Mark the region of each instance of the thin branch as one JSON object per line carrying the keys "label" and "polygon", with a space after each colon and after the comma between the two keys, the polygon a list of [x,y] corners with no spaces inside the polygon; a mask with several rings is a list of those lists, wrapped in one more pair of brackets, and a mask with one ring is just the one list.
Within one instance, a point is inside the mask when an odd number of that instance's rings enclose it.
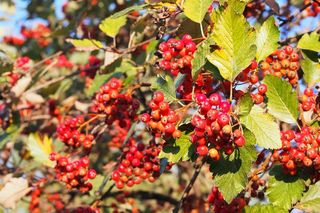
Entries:
{"label": "thin branch", "polygon": [[200,164],[196,165],[195,167],[195,171],[187,187],[186,187],[180,200],[173,211],[173,213],[178,213],[179,211],[182,207],[184,202],[188,196],[188,195],[192,188],[197,178],[200,173],[202,167],[206,161],[207,158],[203,158]]}
{"label": "thin branch", "polygon": [[312,5],[312,2],[309,3],[305,5],[300,9],[299,10],[299,11],[293,14],[286,19],[281,21],[284,21],[278,26],[281,27],[286,24],[292,21],[294,18],[305,10]]}

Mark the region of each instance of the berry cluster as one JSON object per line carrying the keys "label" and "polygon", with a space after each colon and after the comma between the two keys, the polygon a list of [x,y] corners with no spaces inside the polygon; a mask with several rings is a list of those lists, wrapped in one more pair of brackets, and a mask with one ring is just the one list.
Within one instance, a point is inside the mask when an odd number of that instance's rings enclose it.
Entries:
{"label": "berry cluster", "polygon": [[132,97],[132,93],[129,89],[126,93],[121,93],[122,81],[113,77],[109,82],[100,87],[99,93],[95,96],[94,105],[94,109],[98,112],[106,115],[106,123],[110,125],[116,121],[119,121],[119,124],[122,128],[130,126],[132,120],[136,119],[136,113],[140,105],[138,100]]}
{"label": "berry cluster", "polygon": [[160,68],[166,71],[170,71],[172,75],[177,76],[179,72],[185,74],[189,74],[191,71],[191,62],[193,58],[193,55],[197,48],[195,43],[192,41],[192,37],[190,35],[186,34],[185,34],[180,41],[172,38],[170,39],[166,42],[162,42],[159,46],[160,56],[161,54],[162,59],[159,63]]}
{"label": "berry cluster", "polygon": [[24,26],[22,27],[20,32],[25,38],[26,39],[35,39],[40,47],[45,47],[49,45],[51,41],[51,39],[49,39],[49,37],[51,33],[51,29],[45,25],[40,23],[33,29],[28,29]]}
{"label": "berry cluster", "polygon": [[[160,161],[158,157],[157,157],[161,151],[160,146],[152,142],[147,146],[141,143],[136,143],[134,140],[127,144],[127,145],[123,151],[123,158],[120,164],[117,169],[113,171],[112,176],[112,180],[116,181],[116,187],[121,190],[125,185],[131,187],[136,184],[140,184],[143,180],[147,180],[150,182],[154,182],[160,175]],[[166,170],[169,170],[171,167],[171,165],[166,166]]]}
{"label": "berry cluster", "polygon": [[303,94],[300,106],[303,111],[307,111],[314,110],[316,113],[316,107],[315,109],[316,101],[316,97],[312,89],[308,88],[306,90],[305,88],[304,94]]}
{"label": "berry cluster", "polygon": [[194,115],[191,120],[191,124],[195,127],[194,132],[191,136],[191,142],[195,143],[197,148],[197,153],[202,156],[209,154],[214,160],[218,160],[220,157],[219,151],[222,150],[228,155],[232,154],[235,147],[240,147],[245,144],[245,140],[241,130],[238,128],[233,130],[232,123],[232,118],[229,113],[231,109],[231,106],[229,102],[225,100],[223,101],[221,96],[217,93],[212,93],[208,99],[205,94],[196,94],[196,101],[199,108],[198,111],[199,113]]}
{"label": "berry cluster", "polygon": [[101,65],[101,60],[95,56],[93,55],[92,54],[89,58],[89,60],[88,64],[84,65],[85,66],[80,66],[80,75],[84,77],[85,76],[90,78],[93,79],[97,72],[99,68],[100,63]]}
{"label": "berry cluster", "polygon": [[210,205],[211,204],[213,206],[214,212],[219,213],[239,213],[243,212],[243,208],[246,206],[246,202],[244,198],[240,196],[233,199],[229,205],[224,199],[223,196],[219,191],[217,187],[213,187],[207,199]]}
{"label": "berry cluster", "polygon": [[56,175],[57,179],[65,183],[68,189],[76,188],[80,190],[82,192],[86,192],[92,189],[92,184],[87,180],[90,179],[94,179],[96,176],[96,171],[93,169],[88,169],[90,161],[88,157],[84,157],[78,160],[74,160],[72,163],[67,157],[60,156],[59,154],[53,152],[53,153],[50,154],[50,160],[52,161],[56,161],[55,172],[56,170]]}
{"label": "berry cluster", "polygon": [[[70,61],[68,59],[65,55],[59,55],[56,60],[58,61],[56,62],[55,67],[60,68],[64,68],[71,69],[73,67],[73,63]],[[44,62],[49,65],[49,64],[54,63],[52,62],[54,61],[49,59]]]}
{"label": "berry cluster", "polygon": [[81,115],[77,117],[73,118],[68,118],[62,123],[58,125],[57,130],[58,136],[60,140],[68,146],[70,146],[76,148],[81,146],[81,145],[86,149],[90,149],[94,143],[94,136],[91,134],[82,134],[79,129],[80,126],[84,123],[84,119]]}
{"label": "berry cluster", "polygon": [[13,86],[15,85],[17,81],[21,78],[21,73],[25,73],[29,71],[31,65],[31,61],[29,57],[18,57],[14,63],[14,71],[12,71],[6,74],[6,75],[8,78],[7,80],[10,85]]}
{"label": "berry cluster", "polygon": [[284,132],[281,132],[282,148],[279,150],[275,150],[271,158],[275,161],[278,160],[283,166],[286,172],[292,175],[295,175],[297,171],[297,168],[302,167],[313,167],[316,171],[320,170],[320,157],[318,149],[320,142],[320,132],[318,128],[303,127],[300,132],[295,132],[292,130],[288,130]]}
{"label": "berry cluster", "polygon": [[265,199],[265,192],[267,188],[266,185],[266,180],[265,180],[261,178],[257,175],[254,175],[251,179],[252,183],[251,184],[250,196],[253,197],[255,197],[261,200]]}
{"label": "berry cluster", "polygon": [[310,6],[304,11],[304,15],[309,16],[311,16],[316,17],[319,13],[320,15],[320,3],[315,1],[309,0],[304,0],[304,5],[308,5],[311,1],[312,2],[311,6]]}
{"label": "berry cluster", "polygon": [[167,136],[171,136],[175,138],[179,138],[181,135],[180,129],[179,131],[176,126],[178,121],[179,121],[179,116],[175,113],[177,112],[172,111],[169,106],[169,103],[164,100],[164,95],[162,92],[156,91],[158,92],[155,92],[152,100],[150,101],[149,106],[152,110],[151,114],[145,113],[141,115],[141,119],[154,133],[159,135],[163,134]]}
{"label": "berry cluster", "polygon": [[295,86],[297,84],[298,80],[298,75],[297,71],[298,71],[300,66],[299,59],[299,54],[290,46],[286,46],[282,49],[278,50],[274,52],[274,53],[267,57],[265,61],[261,62],[260,67],[261,70],[263,71],[264,75],[269,74],[282,78],[283,78],[289,81],[291,85]]}
{"label": "berry cluster", "polygon": [[22,46],[25,42],[26,41],[22,38],[15,36],[4,36],[3,38],[3,42],[14,46]]}
{"label": "berry cluster", "polygon": [[63,213],[100,213],[100,210],[98,208],[94,208],[89,206],[85,206],[81,207],[76,207],[78,208],[64,210]]}
{"label": "berry cluster", "polygon": [[[245,69],[237,76],[236,80],[242,82],[248,82],[251,94],[251,96],[255,104],[259,104],[263,102],[265,98],[265,94],[267,90],[267,86],[264,84],[259,84],[258,69],[257,71],[258,66],[257,62],[255,60],[253,61],[252,61],[250,65]],[[243,92],[240,93],[240,95],[238,95],[239,91],[241,91],[242,90],[238,90],[236,91],[235,92],[235,97],[243,95]]]}
{"label": "berry cluster", "polygon": [[[190,74],[185,74],[185,76],[183,80],[176,90],[178,98],[186,100],[192,100],[192,92],[197,93],[203,93],[207,94],[211,92],[212,90],[213,79],[212,75],[206,75],[203,73],[199,73],[197,77],[197,79],[193,80],[191,74],[189,73]],[[194,86],[194,92],[193,89],[193,84]]]}
{"label": "berry cluster", "polygon": [[[128,133],[128,128],[124,128],[120,127],[119,122],[120,121],[116,121],[112,126],[108,132],[111,139],[107,144],[109,148],[114,148],[118,149],[121,148],[122,145],[125,140],[126,137]],[[133,140],[135,140],[131,137],[127,140],[130,142]]]}

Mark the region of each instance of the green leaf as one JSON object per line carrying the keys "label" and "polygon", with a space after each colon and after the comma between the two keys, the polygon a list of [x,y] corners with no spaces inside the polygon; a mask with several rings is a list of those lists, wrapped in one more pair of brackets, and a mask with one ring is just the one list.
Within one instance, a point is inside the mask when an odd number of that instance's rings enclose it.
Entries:
{"label": "green leaf", "polygon": [[264,148],[269,149],[274,149],[281,148],[280,131],[278,124],[275,122],[273,117],[269,114],[264,112],[264,110],[259,107],[255,105],[254,105],[251,110],[249,114],[246,116],[241,116],[240,119],[241,123],[247,127],[255,136],[258,145]]}
{"label": "green leaf", "polygon": [[245,213],[275,213],[273,212],[282,213],[288,213],[288,211],[287,210],[277,206],[269,205],[256,205],[252,206],[246,206],[244,210]]}
{"label": "green leaf", "polygon": [[249,66],[249,65],[254,58],[256,54],[256,44],[255,46],[256,35],[254,30],[249,28],[250,26],[243,15],[234,10],[231,3],[223,12],[218,14],[214,29],[212,36],[213,39],[219,47],[214,52],[210,53],[207,57],[209,61],[219,69],[221,75],[226,79],[232,82],[242,70]]}
{"label": "green leaf", "polygon": [[213,38],[209,37],[201,43],[198,47],[195,53],[194,52],[194,57],[192,61],[192,71],[191,71],[193,79],[194,78],[196,78],[199,71],[202,67],[206,64],[207,60],[206,56],[210,53],[210,46],[214,44]]}
{"label": "green leaf", "polygon": [[153,82],[151,87],[154,91],[155,90],[163,92],[164,95],[166,100],[170,102],[172,101],[176,101],[177,100],[176,95],[176,91],[173,79],[169,76],[168,75],[164,77],[166,78],[158,77],[154,83]]}
{"label": "green leaf", "polygon": [[241,97],[237,106],[238,115],[243,116],[245,116],[249,114],[251,109],[253,105],[253,102],[250,94],[248,93],[245,94]]}
{"label": "green leaf", "polygon": [[287,82],[282,80],[282,79],[275,76],[267,75],[263,81],[267,86],[267,90],[266,95],[268,98],[268,109],[271,114],[280,120],[289,123],[296,123],[298,116],[298,101],[296,93],[292,91],[292,86]]}
{"label": "green leaf", "polygon": [[13,70],[13,62],[10,57],[6,56],[8,55],[1,51],[0,52],[0,76],[3,73],[8,72]]}
{"label": "green leaf", "polygon": [[194,22],[201,23],[204,18],[206,13],[207,13],[209,7],[212,3],[212,0],[185,0],[183,7],[185,15]]}
{"label": "green leaf", "polygon": [[310,186],[308,191],[305,193],[303,195],[300,201],[295,207],[295,208],[303,210],[307,212],[311,212],[315,213],[319,212],[320,206],[320,183],[319,181],[315,184]]}
{"label": "green leaf", "polygon": [[281,166],[275,166],[270,172],[270,176],[268,188],[266,193],[270,202],[272,203],[272,205],[281,207],[287,209],[291,209],[292,205],[296,203],[302,196],[302,194],[304,190],[304,181],[297,176],[293,176],[289,174],[284,174],[283,169]]}
{"label": "green leaf", "polygon": [[304,53],[304,58],[301,62],[301,67],[303,71],[304,75],[303,76],[304,80],[310,85],[308,86],[312,86],[320,81],[320,65],[319,61],[318,63],[313,61],[308,57]]}
{"label": "green leaf", "polygon": [[214,180],[214,185],[218,187],[224,198],[229,204],[235,196],[245,189],[245,187],[248,181],[247,175],[251,168],[252,163],[255,159],[256,155],[255,148],[250,144],[254,144],[254,138],[248,130],[244,133],[247,135],[246,140],[246,145],[233,152],[230,156],[224,155],[222,157],[219,161],[213,162],[210,169],[215,175]]}
{"label": "green leaf", "polygon": [[30,134],[28,138],[27,145],[27,147],[31,155],[34,159],[36,161],[47,166],[52,167],[53,167],[54,163],[53,162],[49,160],[49,154],[53,151],[52,148],[52,139],[50,138],[46,135],[42,138],[41,139],[38,133],[34,133],[36,134]]}
{"label": "green leaf", "polygon": [[92,39],[67,39],[65,40],[75,46],[77,50],[82,51],[91,51],[103,48],[103,44],[99,41]]}
{"label": "green leaf", "polygon": [[118,18],[123,16],[133,11],[138,11],[144,9],[150,5],[148,4],[142,4],[140,5],[136,5],[129,7],[127,7],[127,8],[116,13],[111,16],[114,18]]}
{"label": "green leaf", "polygon": [[176,140],[175,141],[174,143],[165,145],[163,149],[160,153],[158,157],[161,159],[162,158],[167,158],[169,162],[176,163],[180,161],[185,161],[189,160],[192,156],[194,152],[194,147],[190,140],[190,133],[186,134],[186,132],[182,132],[182,136]]}
{"label": "green leaf", "polygon": [[297,47],[302,49],[315,51],[316,52],[320,52],[320,35],[315,31],[310,34],[307,33],[303,35],[301,39],[299,40],[298,45]]}
{"label": "green leaf", "polygon": [[8,142],[11,140],[13,140],[17,137],[21,130],[16,124],[12,124],[4,131],[3,132],[0,128],[0,149]]}
{"label": "green leaf", "polygon": [[275,20],[273,16],[271,16],[265,21],[261,27],[257,32],[257,36],[256,40],[257,50],[256,57],[257,61],[259,61],[263,60],[277,49],[278,45],[278,41],[280,36],[280,32],[278,28],[275,24]]}
{"label": "green leaf", "polygon": [[[99,188],[104,180],[105,177],[99,174],[94,178],[94,179],[89,182],[91,182],[93,187],[92,186],[92,190],[89,191],[91,192],[89,192],[92,197],[95,193],[95,192],[99,190]],[[104,189],[106,187],[105,185]]]}
{"label": "green leaf", "polygon": [[105,33],[107,35],[111,37],[115,37],[118,33],[121,27],[125,25],[127,20],[126,16],[122,16],[116,17],[111,16],[103,20],[99,26],[99,29]]}

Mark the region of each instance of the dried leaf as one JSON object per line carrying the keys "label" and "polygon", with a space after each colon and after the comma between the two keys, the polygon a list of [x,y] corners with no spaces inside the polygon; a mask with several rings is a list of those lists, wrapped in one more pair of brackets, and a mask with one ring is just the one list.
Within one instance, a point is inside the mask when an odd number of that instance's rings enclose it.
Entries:
{"label": "dried leaf", "polygon": [[27,92],[23,94],[23,98],[29,102],[33,104],[40,104],[45,102],[44,98],[40,95],[36,93],[31,92]]}
{"label": "dried leaf", "polygon": [[19,97],[28,87],[30,84],[32,80],[31,76],[29,75],[27,75],[18,80],[16,84],[12,89],[11,91],[15,94],[15,96]]}

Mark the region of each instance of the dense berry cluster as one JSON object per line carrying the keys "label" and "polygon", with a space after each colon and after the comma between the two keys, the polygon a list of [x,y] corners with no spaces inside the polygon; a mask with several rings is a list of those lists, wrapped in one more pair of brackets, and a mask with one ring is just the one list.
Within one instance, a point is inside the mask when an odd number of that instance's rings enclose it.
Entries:
{"label": "dense berry cluster", "polygon": [[86,192],[92,189],[92,184],[87,180],[90,179],[94,179],[96,176],[96,171],[93,169],[89,169],[89,167],[90,161],[88,157],[84,157],[78,160],[71,161],[71,160],[56,153],[51,153],[50,156],[50,160],[52,161],[56,161],[55,172],[56,170],[56,175],[57,179],[65,183],[68,189],[70,189],[74,188],[78,189],[82,192]]}
{"label": "dense berry cluster", "polygon": [[125,93],[121,93],[122,87],[122,81],[113,77],[112,79],[102,86],[100,88],[99,93],[95,96],[94,105],[94,109],[99,113],[106,115],[106,123],[111,124],[115,122],[115,121],[119,121],[119,124],[122,128],[130,126],[132,120],[136,119],[136,113],[140,105],[138,100],[132,97],[131,91],[129,90]]}
{"label": "dense berry cluster", "polygon": [[241,130],[237,127],[232,128],[232,118],[230,114],[231,106],[228,100],[223,100],[219,93],[212,93],[208,99],[205,94],[196,94],[196,101],[199,107],[198,114],[196,114],[192,117],[191,124],[195,127],[194,132],[191,136],[191,141],[196,144],[197,149],[197,153],[202,156],[209,154],[212,159],[218,160],[220,157],[219,151],[222,150],[228,155],[232,154],[235,147],[240,147],[245,144],[245,140]]}
{"label": "dense berry cluster", "polygon": [[90,149],[94,143],[94,136],[91,134],[82,134],[80,131],[79,127],[84,123],[84,119],[81,115],[77,117],[73,118],[68,118],[62,123],[58,125],[57,130],[58,135],[59,139],[67,145],[76,148],[82,146],[86,149]]}
{"label": "dense berry cluster", "polygon": [[318,149],[320,142],[320,133],[319,128],[303,127],[300,132],[295,132],[292,130],[288,130],[284,132],[281,132],[282,148],[279,150],[275,150],[272,156],[273,160],[278,160],[283,166],[286,172],[292,175],[295,175],[297,171],[297,168],[304,167],[312,167],[319,172],[320,168],[320,157]]}
{"label": "dense berry cluster", "polygon": [[250,190],[249,192],[251,197],[254,197],[260,199],[260,200],[264,200],[265,198],[265,192],[267,188],[266,185],[266,180],[261,178],[257,175],[254,175],[251,179],[252,182],[250,186]]}
{"label": "dense berry cluster", "polygon": [[299,54],[290,46],[286,46],[281,49],[274,52],[274,53],[267,57],[265,61],[261,62],[260,67],[261,70],[263,71],[264,75],[269,74],[282,78],[283,78],[289,81],[291,85],[295,86],[297,84],[298,80],[298,75],[297,71],[298,71],[300,66],[299,59]]}
{"label": "dense berry cluster", "polygon": [[300,106],[303,111],[307,111],[314,110],[316,112],[317,110],[315,106],[316,106],[316,97],[312,89],[308,88],[306,90],[305,88],[304,94],[303,94]]}
{"label": "dense berry cluster", "polygon": [[208,201],[213,207],[214,212],[219,213],[239,213],[243,212],[243,208],[246,206],[246,202],[244,198],[242,197],[237,197],[232,200],[230,204],[229,204],[224,200],[223,195],[219,191],[217,187],[213,187],[207,199]]}
{"label": "dense berry cluster", "polygon": [[[128,143],[123,152],[123,158],[120,164],[117,169],[113,171],[112,176],[112,180],[114,180],[118,189],[122,189],[125,185],[131,188],[133,185],[140,184],[143,180],[147,180],[150,182],[154,182],[160,175],[160,160],[158,156],[161,150],[160,146],[152,142],[147,146],[142,143],[137,143],[134,141],[130,141],[132,142]],[[169,165],[164,169],[168,170],[172,167]]]}
{"label": "dense berry cluster", "polygon": [[193,55],[197,48],[195,43],[192,41],[192,37],[187,34],[183,36],[181,40],[177,40],[172,38],[170,39],[166,42],[162,42],[159,46],[160,56],[161,54],[162,59],[159,63],[160,68],[166,71],[172,72],[170,73],[175,76],[179,73],[187,74],[191,72],[191,62],[193,58]]}
{"label": "dense berry cluster", "polygon": [[21,29],[21,34],[27,39],[35,39],[37,42],[39,46],[44,47],[49,45],[51,41],[51,39],[49,38],[51,31],[51,29],[45,25],[40,23],[34,28],[30,29],[23,27]]}
{"label": "dense berry cluster", "polygon": [[152,100],[150,101],[149,106],[152,109],[151,114],[145,113],[141,115],[141,119],[153,132],[153,133],[161,135],[171,136],[175,138],[179,138],[181,135],[180,129],[179,131],[176,126],[178,121],[180,120],[178,114],[177,116],[176,112],[171,110],[169,106],[169,103],[164,100],[164,95],[162,92],[156,91],[158,92],[155,92]]}

